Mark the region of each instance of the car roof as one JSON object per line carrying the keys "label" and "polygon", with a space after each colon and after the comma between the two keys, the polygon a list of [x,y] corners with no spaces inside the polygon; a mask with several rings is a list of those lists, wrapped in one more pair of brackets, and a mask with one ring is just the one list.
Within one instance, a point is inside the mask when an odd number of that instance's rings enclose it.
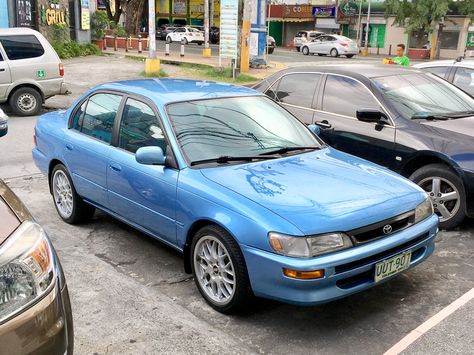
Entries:
{"label": "car roof", "polygon": [[204,99],[243,96],[250,96],[261,95],[261,93],[249,88],[241,86],[223,83],[208,81],[189,80],[179,79],[139,79],[135,80],[121,81],[102,84],[97,86],[92,90],[108,90],[119,91],[146,97],[150,99],[159,106],[163,106],[169,103],[183,101],[188,101]]}
{"label": "car roof", "polygon": [[18,27],[16,28],[0,28],[0,35],[16,35],[35,34],[39,34],[39,32],[30,28],[26,28],[22,27],[23,28]]}
{"label": "car roof", "polygon": [[333,65],[328,65],[301,67],[296,67],[284,70],[281,74],[285,73],[300,72],[307,73],[312,72],[335,73],[333,74],[347,75],[352,77],[361,79],[364,78],[372,78],[384,76],[408,74],[411,73],[426,73],[418,69],[403,67],[395,65],[373,64],[335,64]]}
{"label": "car roof", "polygon": [[441,66],[458,66],[465,67],[474,68],[474,59],[466,59],[459,61],[460,62],[453,60],[441,60],[429,62],[415,64],[414,67],[419,68],[427,68]]}

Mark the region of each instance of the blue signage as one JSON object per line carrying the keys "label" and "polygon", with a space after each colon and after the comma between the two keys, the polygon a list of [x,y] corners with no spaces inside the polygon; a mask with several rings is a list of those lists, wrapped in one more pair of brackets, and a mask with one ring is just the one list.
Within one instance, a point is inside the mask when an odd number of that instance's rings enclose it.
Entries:
{"label": "blue signage", "polygon": [[312,9],[312,16],[315,17],[324,17],[328,18],[331,17],[335,17],[336,7],[334,6],[313,6]]}

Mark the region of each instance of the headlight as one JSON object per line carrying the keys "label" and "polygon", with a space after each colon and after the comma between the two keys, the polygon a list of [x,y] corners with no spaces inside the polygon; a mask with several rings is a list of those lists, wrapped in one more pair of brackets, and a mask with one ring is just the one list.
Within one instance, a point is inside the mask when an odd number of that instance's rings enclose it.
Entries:
{"label": "headlight", "polygon": [[428,198],[416,207],[415,212],[415,223],[417,223],[432,215],[434,212],[431,200]]}
{"label": "headlight", "polygon": [[51,247],[44,231],[38,224],[26,220],[7,240],[0,250],[0,323],[6,319],[21,311],[40,298],[49,291],[53,284],[56,277],[56,271]]}
{"label": "headlight", "polygon": [[342,233],[334,233],[303,237],[296,237],[273,232],[268,233],[269,242],[273,250],[279,254],[294,257],[311,257],[322,254],[348,248],[354,246],[348,236]]}

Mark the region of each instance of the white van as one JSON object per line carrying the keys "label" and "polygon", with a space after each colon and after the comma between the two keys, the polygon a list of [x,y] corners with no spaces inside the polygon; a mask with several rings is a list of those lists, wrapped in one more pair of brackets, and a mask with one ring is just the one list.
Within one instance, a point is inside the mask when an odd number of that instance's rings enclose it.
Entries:
{"label": "white van", "polygon": [[64,68],[57,54],[48,41],[37,31],[26,28],[0,28],[0,103],[8,103],[15,114],[23,116],[36,115],[40,110],[45,100],[51,96],[68,93],[64,80]]}

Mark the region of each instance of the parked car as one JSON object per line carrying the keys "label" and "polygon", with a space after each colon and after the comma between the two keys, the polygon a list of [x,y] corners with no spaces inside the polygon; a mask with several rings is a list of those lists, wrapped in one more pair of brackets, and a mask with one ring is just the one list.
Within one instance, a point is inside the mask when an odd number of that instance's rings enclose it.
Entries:
{"label": "parked car", "polygon": [[177,27],[173,25],[164,25],[160,27],[156,34],[156,38],[162,40],[166,40],[166,36],[170,33],[176,30],[179,27]]}
{"label": "parked car", "polygon": [[8,132],[8,117],[0,107],[0,137],[1,137],[5,136]]}
{"label": "parked car", "polygon": [[[65,278],[58,258],[50,240],[40,225],[36,223],[31,215],[19,199],[4,182],[0,179],[0,340],[0,354],[72,354],[74,344],[72,315],[69,296]],[[3,113],[0,109],[0,136],[6,135],[6,123],[3,127],[1,123],[6,121]]]}
{"label": "parked car", "polygon": [[465,60],[461,57],[456,60],[441,60],[416,64],[412,67],[428,71],[445,79],[474,97],[474,59],[467,59]]}
{"label": "parked car", "polygon": [[301,52],[305,55],[313,54],[324,55],[329,55],[333,57],[337,57],[341,55],[351,58],[355,55],[359,53],[359,49],[355,41],[352,40],[347,37],[339,35],[321,35],[312,41],[307,43],[303,44],[301,48]]}
{"label": "parked car", "polygon": [[0,103],[8,103],[15,114],[22,116],[36,115],[41,109],[42,105],[46,99],[55,95],[68,93],[64,78],[64,67],[56,52],[45,38],[37,31],[27,28],[0,28]]}
{"label": "parked car", "polygon": [[248,88],[219,83],[174,79],[142,80],[104,84],[89,91],[68,110],[48,113],[38,119],[35,130],[36,144],[33,153],[34,162],[48,178],[57,213],[67,223],[86,221],[97,208],[184,253],[185,271],[193,273],[197,287],[206,301],[219,312],[233,312],[247,307],[252,295],[307,305],[330,301],[368,288],[426,259],[433,251],[438,222],[427,194],[413,183],[386,169],[328,147],[303,124],[272,100]]}
{"label": "parked car", "polygon": [[271,36],[267,35],[266,42],[267,40],[267,52],[268,54],[272,54],[273,53],[276,46],[276,42],[274,38]]}
{"label": "parked car", "polygon": [[306,43],[310,42],[314,40],[320,36],[325,34],[324,32],[314,31],[298,31],[293,40],[294,47],[295,47],[298,52],[299,52],[302,46]]}
{"label": "parked car", "polygon": [[167,43],[176,42],[181,42],[183,39],[185,44],[192,43],[196,43],[201,46],[204,42],[204,37],[203,33],[196,29],[191,27],[179,27],[172,32],[167,34],[166,39]]}
{"label": "parked car", "polygon": [[210,42],[213,44],[218,44],[220,40],[220,29],[221,28],[212,26],[210,29]]}
{"label": "parked car", "polygon": [[474,123],[474,99],[451,84],[429,73],[413,69],[382,65],[363,65],[333,66],[289,69],[275,74],[254,87],[279,102],[306,124],[315,123],[321,127],[321,137],[334,148],[353,154],[389,168],[414,181],[430,194],[442,228],[451,229],[460,223],[465,216],[474,217]]}

